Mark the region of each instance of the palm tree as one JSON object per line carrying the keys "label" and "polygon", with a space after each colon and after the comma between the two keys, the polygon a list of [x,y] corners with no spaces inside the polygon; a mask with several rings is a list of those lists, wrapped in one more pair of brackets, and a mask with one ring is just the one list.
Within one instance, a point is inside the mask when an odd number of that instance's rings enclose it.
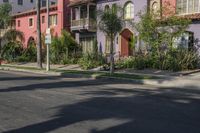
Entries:
{"label": "palm tree", "polygon": [[122,28],[123,24],[123,20],[119,15],[117,11],[120,9],[122,9],[116,6],[115,5],[114,9],[112,8],[108,8],[104,11],[99,11],[99,14],[100,20],[98,25],[100,30],[105,33],[108,38],[109,36],[110,42],[111,40],[110,51],[110,74],[113,74],[114,72],[114,49],[113,51],[114,45],[114,40],[118,32],[120,32]]}
{"label": "palm tree", "polygon": [[24,35],[23,32],[20,31],[15,29],[11,29],[7,31],[4,35],[2,39],[6,41],[7,42],[11,42],[16,43],[20,41],[21,42],[22,42],[26,39],[24,39]]}
{"label": "palm tree", "polygon": [[[3,34],[2,36],[3,33],[1,32],[5,31],[5,30],[9,25],[11,22],[10,11],[11,13],[12,7],[10,4],[6,3],[5,4],[1,4],[0,6],[0,61],[1,59],[2,57],[2,48],[1,43]],[[0,62],[0,66],[1,65],[1,61]]]}
{"label": "palm tree", "polygon": [[41,1],[40,0],[36,0],[37,15],[37,62],[38,68],[42,69],[42,49],[41,34],[41,26],[40,13]]}

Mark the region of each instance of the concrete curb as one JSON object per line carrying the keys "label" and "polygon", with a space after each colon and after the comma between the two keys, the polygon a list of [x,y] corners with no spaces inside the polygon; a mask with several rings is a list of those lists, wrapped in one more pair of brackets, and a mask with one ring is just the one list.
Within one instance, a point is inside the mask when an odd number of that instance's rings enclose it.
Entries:
{"label": "concrete curb", "polygon": [[198,80],[191,80],[179,78],[173,77],[175,78],[171,78],[171,77],[167,79],[168,78],[162,79],[131,79],[127,78],[113,77],[102,76],[96,75],[92,75],[67,73],[66,74],[61,72],[51,72],[53,71],[48,72],[40,70],[31,70],[21,69],[9,67],[1,67],[0,65],[0,70],[10,71],[23,72],[33,73],[38,74],[54,76],[62,76],[70,78],[82,78],[99,79],[122,80],[127,81],[138,84],[149,85],[163,87],[170,87],[183,88],[185,87],[197,85],[196,87],[199,87],[200,87],[200,85],[198,86],[199,82]]}
{"label": "concrete curb", "polygon": [[47,75],[56,76],[60,76],[63,74],[60,72],[51,72],[53,71],[49,72],[48,72],[40,70],[31,70],[23,69],[8,67],[0,67],[0,70],[11,71],[21,72],[25,72],[39,74]]}

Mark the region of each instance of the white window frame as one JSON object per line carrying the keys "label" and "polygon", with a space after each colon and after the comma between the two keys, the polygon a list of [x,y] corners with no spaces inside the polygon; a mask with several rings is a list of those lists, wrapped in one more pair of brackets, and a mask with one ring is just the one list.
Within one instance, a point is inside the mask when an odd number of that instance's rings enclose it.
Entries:
{"label": "white window frame", "polygon": [[[125,20],[128,20],[136,18],[135,17],[135,6],[133,2],[129,1],[127,2],[126,2],[123,9],[123,14],[125,15],[123,15]],[[126,9],[129,4],[131,4],[131,7],[134,9],[131,9],[130,13],[130,17],[126,17]]]}
{"label": "white window frame", "polygon": [[[177,15],[186,15],[193,14],[200,13],[200,0],[198,0],[199,2],[197,3],[199,3],[198,7],[198,11],[196,12],[197,11],[189,12],[189,1],[191,0],[187,0],[186,11],[185,13],[177,13]],[[176,9],[177,7],[177,0],[176,1]],[[193,5],[193,10],[194,8],[194,3]]]}
{"label": "white window frame", "polygon": [[[28,20],[28,26],[29,28],[33,28],[34,26],[34,17],[29,17]],[[29,24],[30,24],[30,20],[31,18],[33,22],[31,23],[33,23],[31,27]]]}

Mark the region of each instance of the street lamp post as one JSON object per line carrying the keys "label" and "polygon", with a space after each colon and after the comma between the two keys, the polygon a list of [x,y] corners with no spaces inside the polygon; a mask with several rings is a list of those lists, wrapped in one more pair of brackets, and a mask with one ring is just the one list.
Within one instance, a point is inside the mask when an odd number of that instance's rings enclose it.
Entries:
{"label": "street lamp post", "polygon": [[[46,67],[46,71],[49,71],[50,69],[50,62],[49,53],[50,47],[49,49],[50,45],[49,47],[50,44],[47,44],[47,58]],[[46,3],[47,11],[47,29],[51,28],[50,27],[50,26],[49,22],[50,24],[49,19],[49,0],[45,1],[48,3]]]}

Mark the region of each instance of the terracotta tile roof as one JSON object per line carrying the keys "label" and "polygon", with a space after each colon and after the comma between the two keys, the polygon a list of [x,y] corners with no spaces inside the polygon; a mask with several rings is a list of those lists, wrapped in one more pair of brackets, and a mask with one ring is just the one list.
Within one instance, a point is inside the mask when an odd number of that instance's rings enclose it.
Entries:
{"label": "terracotta tile roof", "polygon": [[194,20],[200,20],[200,13],[194,13],[196,14],[191,14],[185,15],[182,17]]}
{"label": "terracotta tile roof", "polygon": [[[17,18],[19,17],[32,15],[36,14],[36,9],[34,8],[30,10],[29,10],[19,13],[13,14],[12,17]],[[54,11],[57,10],[57,5],[54,5],[50,7],[50,11]],[[41,13],[46,12],[46,7],[42,7],[41,9]]]}

